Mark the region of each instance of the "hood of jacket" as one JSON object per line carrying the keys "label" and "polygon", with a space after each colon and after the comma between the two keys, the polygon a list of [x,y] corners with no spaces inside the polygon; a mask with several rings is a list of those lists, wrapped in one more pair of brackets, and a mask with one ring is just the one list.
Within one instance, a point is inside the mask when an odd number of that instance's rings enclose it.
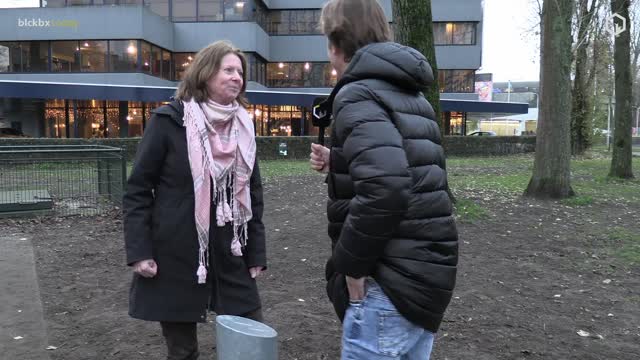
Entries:
{"label": "hood of jacket", "polygon": [[432,69],[424,55],[412,48],[391,42],[370,44],[358,50],[350,62],[339,84],[343,86],[347,83],[364,79],[376,79],[385,81],[402,88],[411,91],[422,91],[428,87],[434,80]]}

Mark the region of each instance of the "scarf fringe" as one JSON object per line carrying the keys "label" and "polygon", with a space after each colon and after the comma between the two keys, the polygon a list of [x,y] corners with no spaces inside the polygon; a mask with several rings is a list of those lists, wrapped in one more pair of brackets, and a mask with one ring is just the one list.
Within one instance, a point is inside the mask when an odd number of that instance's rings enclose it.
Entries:
{"label": "scarf fringe", "polygon": [[215,197],[216,209],[216,223],[218,227],[225,226],[228,222],[233,222],[233,237],[231,245],[231,251],[234,256],[243,256],[242,248],[246,246],[248,238],[248,220],[246,214],[241,214],[241,210],[238,206],[235,200],[235,189],[237,185],[236,176],[230,172],[224,175],[221,182],[218,187]]}

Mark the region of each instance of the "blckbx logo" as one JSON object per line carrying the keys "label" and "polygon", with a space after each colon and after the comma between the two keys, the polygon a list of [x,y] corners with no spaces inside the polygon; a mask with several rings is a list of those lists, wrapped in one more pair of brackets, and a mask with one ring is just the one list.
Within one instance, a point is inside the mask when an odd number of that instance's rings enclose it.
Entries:
{"label": "blckbx logo", "polygon": [[74,28],[78,26],[78,21],[72,20],[48,20],[40,18],[18,18],[17,23],[18,27],[74,27]]}

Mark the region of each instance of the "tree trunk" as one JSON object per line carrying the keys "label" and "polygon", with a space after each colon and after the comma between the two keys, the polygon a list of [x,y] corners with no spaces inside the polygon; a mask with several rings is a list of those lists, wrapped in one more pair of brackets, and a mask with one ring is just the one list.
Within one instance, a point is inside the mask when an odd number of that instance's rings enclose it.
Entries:
{"label": "tree trunk", "polygon": [[633,178],[632,167],[632,138],[631,134],[632,120],[632,110],[631,106],[632,92],[631,66],[630,49],[630,32],[629,28],[630,22],[629,12],[630,0],[611,0],[612,14],[618,14],[626,19],[627,29],[618,35],[615,39],[614,65],[615,67],[615,115],[614,119],[615,127],[613,143],[613,154],[609,176],[621,178]]}
{"label": "tree trunk", "polygon": [[543,2],[543,20],[541,42],[540,107],[533,175],[524,195],[542,199],[557,198],[567,198],[574,194],[570,184],[570,159],[571,81],[570,76],[572,60],[572,45],[571,24],[573,12],[573,0],[554,0]]}
{"label": "tree trunk", "polygon": [[588,7],[588,0],[580,0],[578,3],[579,8],[577,14],[579,22],[578,37],[577,35],[578,42],[575,59],[576,63],[576,67],[572,99],[571,136],[571,149],[573,155],[582,155],[591,145],[591,107],[589,103],[590,96],[588,74],[588,57],[587,52],[590,42],[588,39],[588,34],[591,30],[592,20],[595,10],[596,0],[592,0],[592,6],[590,10]]}
{"label": "tree trunk", "polygon": [[[440,94],[438,82],[438,68],[437,64],[433,32],[431,0],[393,0],[392,4],[393,8],[394,22],[394,40],[399,43],[413,48],[424,54],[432,69],[434,77],[434,81],[428,89],[424,91],[424,95],[433,108],[436,118],[435,120],[439,127],[441,136],[444,136],[443,116],[440,110]],[[447,184],[447,192],[452,202],[456,204],[456,198]]]}
{"label": "tree trunk", "polygon": [[404,45],[414,48],[424,54],[433,70],[434,80],[433,84],[423,93],[434,109],[436,116],[436,121],[440,129],[441,134],[444,134],[444,127],[442,121],[443,117],[440,111],[440,94],[438,82],[438,69],[434,41],[432,19],[432,13],[431,0],[393,0],[394,28],[395,41]]}

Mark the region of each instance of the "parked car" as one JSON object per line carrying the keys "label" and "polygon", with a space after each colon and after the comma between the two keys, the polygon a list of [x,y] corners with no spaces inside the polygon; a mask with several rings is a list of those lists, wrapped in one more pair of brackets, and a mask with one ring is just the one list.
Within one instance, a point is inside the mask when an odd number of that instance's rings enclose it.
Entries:
{"label": "parked car", "polygon": [[491,131],[476,131],[469,134],[467,135],[470,136],[497,136],[497,134],[495,132]]}

